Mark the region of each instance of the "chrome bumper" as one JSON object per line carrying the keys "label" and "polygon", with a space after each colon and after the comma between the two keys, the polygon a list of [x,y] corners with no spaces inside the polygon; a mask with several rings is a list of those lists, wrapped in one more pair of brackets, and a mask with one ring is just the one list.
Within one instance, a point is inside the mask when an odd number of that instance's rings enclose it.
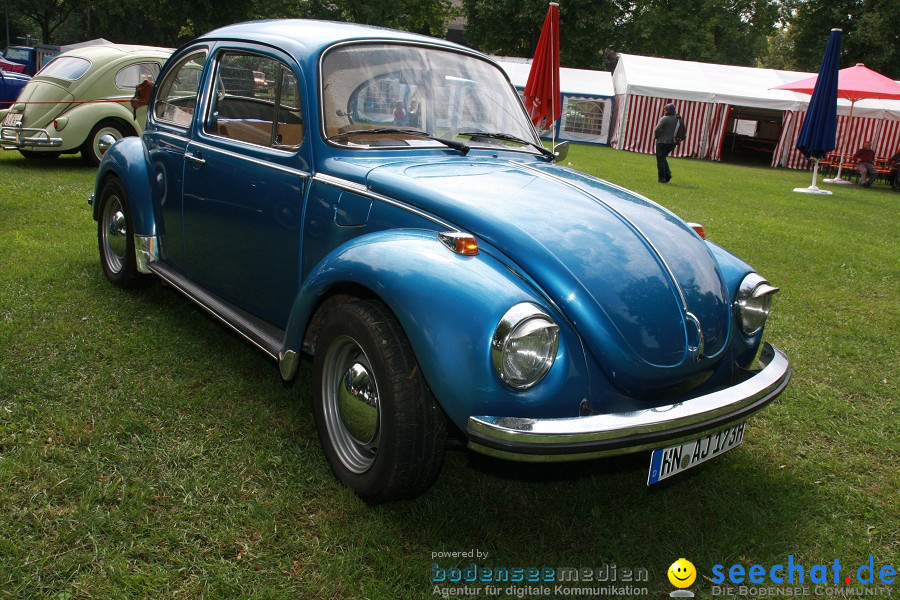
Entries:
{"label": "chrome bumper", "polygon": [[61,146],[63,142],[63,138],[51,138],[49,134],[46,130],[37,128],[25,128],[18,126],[6,126],[0,128],[0,144],[4,149],[9,150],[36,147],[56,147]]}
{"label": "chrome bumper", "polygon": [[714,430],[733,422],[745,419],[775,399],[787,386],[792,374],[788,359],[782,351],[766,343],[759,359],[762,368],[746,379],[728,388],[673,404],[626,413],[599,414],[581,417],[540,419],[490,416],[474,416],[469,418],[467,428],[469,447],[478,452],[512,460],[541,462],[584,459],[643,451],[677,443],[697,437],[704,431]]}

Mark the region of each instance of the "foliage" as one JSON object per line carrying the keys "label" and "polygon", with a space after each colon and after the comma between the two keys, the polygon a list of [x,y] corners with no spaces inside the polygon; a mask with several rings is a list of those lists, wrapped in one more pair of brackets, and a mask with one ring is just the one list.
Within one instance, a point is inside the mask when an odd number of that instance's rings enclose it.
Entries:
{"label": "foliage", "polygon": [[447,27],[454,13],[450,0],[369,0],[362,2],[355,0],[310,0],[308,16],[315,18],[321,18],[390,27],[440,37],[446,33]]}
{"label": "foliage", "polygon": [[834,28],[842,28],[842,69],[860,63],[894,79],[900,78],[900,30],[897,25],[900,21],[900,3],[895,0],[793,0],[786,3],[790,25],[782,35],[783,39],[771,44],[765,64],[779,64],[788,69],[815,72],[819,68],[830,30]]}
{"label": "foliage", "polygon": [[[900,3],[895,0],[565,0],[560,3],[561,37],[561,63],[568,67],[613,70],[618,52],[729,64],[817,71],[830,29],[842,27],[842,68],[860,62],[890,77],[900,79]],[[492,54],[525,57],[533,56],[547,7],[547,0],[462,0],[460,10],[449,0],[253,0],[238,3],[203,0],[187,3],[176,0],[160,0],[150,3],[137,0],[10,0],[12,35],[38,31],[44,43],[69,43],[101,36],[114,42],[177,46],[197,35],[226,24],[260,18],[301,17],[347,21],[391,27],[442,37],[451,19],[460,14],[466,15],[466,43]]]}
{"label": "foliage", "polygon": [[[490,0],[463,0],[463,6],[467,19],[465,35],[468,43],[488,53],[508,56],[531,57],[534,53],[548,6],[546,0],[512,0],[501,2]],[[568,0],[560,3],[560,27],[563,31],[560,36],[561,65],[574,68],[596,68],[604,63],[604,49],[616,47],[616,24],[621,21],[624,13],[617,0]]]}
{"label": "foliage", "polygon": [[37,25],[40,31],[40,42],[46,44],[50,43],[53,34],[69,17],[80,6],[80,0],[8,0],[7,8],[12,14],[31,22]]}
{"label": "foliage", "polygon": [[654,157],[575,144],[567,158],[576,167],[633,189],[705,227],[711,239],[743,257],[780,288],[766,337],[788,353],[795,375],[785,394],[749,422],[743,446],[647,493],[647,455],[566,464],[528,465],[487,459],[461,448],[450,450],[435,487],[419,499],[369,508],[333,479],[318,443],[310,408],[308,363],[294,388],[283,388],[275,365],[172,290],[156,284],[135,294],[108,285],[99,266],[96,229],[86,202],[96,174],[75,157],[31,162],[12,152],[0,152],[0,592],[2,598],[302,598],[306,600],[432,598],[431,564],[466,567],[473,559],[433,559],[432,552],[488,551],[483,567],[644,567],[650,571],[649,598],[666,598],[672,590],[664,571],[679,556],[688,557],[701,573],[692,589],[702,600],[713,599],[708,579],[712,564],[783,564],[787,556],[804,565],[839,559],[845,570],[868,562],[897,564],[900,421],[897,416],[900,346],[897,289],[900,220],[896,195],[885,186],[836,188],[834,197],[808,197],[789,190],[809,183],[809,173],[680,159],[671,160],[675,177],[669,185],[656,184]]}

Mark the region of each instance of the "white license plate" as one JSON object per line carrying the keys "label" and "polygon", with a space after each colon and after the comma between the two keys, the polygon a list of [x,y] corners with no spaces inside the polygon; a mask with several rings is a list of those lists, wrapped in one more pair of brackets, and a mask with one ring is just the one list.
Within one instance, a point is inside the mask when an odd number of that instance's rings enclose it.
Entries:
{"label": "white license plate", "polygon": [[665,448],[654,450],[651,457],[651,461],[647,486],[651,485],[677,474],[722,454],[742,444],[745,428],[745,423],[739,423],[694,440]]}
{"label": "white license plate", "polygon": [[2,124],[4,126],[14,126],[19,124],[22,120],[23,115],[20,113],[8,113]]}

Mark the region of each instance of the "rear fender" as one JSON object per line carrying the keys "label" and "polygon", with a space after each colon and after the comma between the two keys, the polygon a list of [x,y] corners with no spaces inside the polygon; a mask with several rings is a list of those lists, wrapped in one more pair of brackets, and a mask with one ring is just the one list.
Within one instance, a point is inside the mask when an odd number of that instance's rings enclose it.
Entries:
{"label": "rear fender", "polygon": [[[437,400],[456,425],[464,429],[468,415],[479,414],[577,416],[581,400],[588,395],[586,368],[580,342],[566,322],[526,283],[485,252],[472,256],[457,255],[444,246],[433,232],[406,230],[389,230],[358,237],[327,255],[305,281],[295,302],[288,324],[282,358],[282,376],[288,380],[296,374],[296,360],[283,360],[290,352],[294,358],[299,354],[313,315],[330,294],[349,285],[365,288],[387,305],[401,324],[409,340],[423,374]],[[555,364],[543,381],[527,390],[513,390],[501,382],[491,363],[490,340],[501,318],[512,306],[522,302],[531,302],[545,309],[560,326],[560,342]]]}
{"label": "rear fender", "polygon": [[[67,140],[67,147],[75,148],[83,144],[94,127],[100,122],[107,119],[115,121],[127,136],[139,135],[143,129],[142,125],[146,122],[146,110],[144,110],[144,119],[140,121],[140,112],[136,120],[130,105],[111,102],[98,102],[94,103],[76,104],[59,116],[69,119],[64,130],[53,134]],[[48,128],[52,128],[52,122],[48,124]]]}

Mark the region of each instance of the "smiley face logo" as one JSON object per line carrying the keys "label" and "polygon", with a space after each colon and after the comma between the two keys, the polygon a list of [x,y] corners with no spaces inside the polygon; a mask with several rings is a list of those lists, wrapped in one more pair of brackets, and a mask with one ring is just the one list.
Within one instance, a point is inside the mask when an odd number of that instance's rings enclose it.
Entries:
{"label": "smiley face logo", "polygon": [[693,564],[684,558],[680,558],[669,567],[667,573],[670,583],[677,588],[686,588],[693,584],[696,578],[697,572]]}

